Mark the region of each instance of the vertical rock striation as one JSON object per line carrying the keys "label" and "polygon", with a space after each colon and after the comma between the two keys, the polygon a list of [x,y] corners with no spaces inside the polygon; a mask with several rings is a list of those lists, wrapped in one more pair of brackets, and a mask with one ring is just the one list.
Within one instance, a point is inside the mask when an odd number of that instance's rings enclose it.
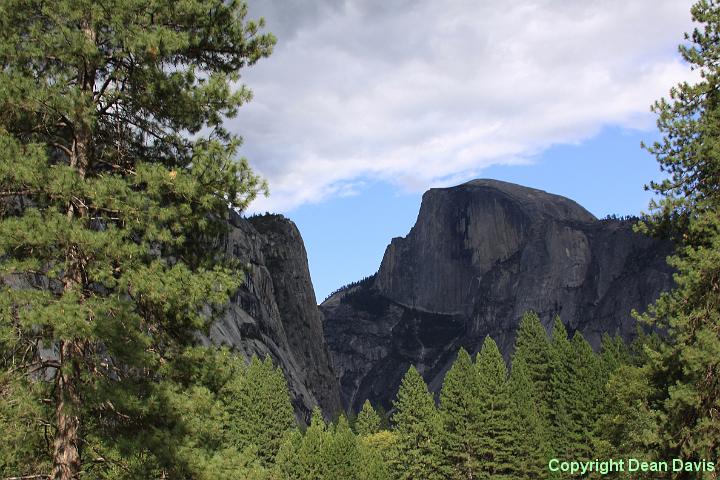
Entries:
{"label": "vertical rock striation", "polygon": [[317,306],[308,268],[306,251],[301,237],[294,223],[280,215],[266,215],[245,219],[231,213],[230,222],[232,228],[226,240],[226,252],[246,264],[247,272],[244,285],[235,293],[224,315],[213,324],[205,341],[228,346],[248,358],[255,354],[262,358],[268,355],[284,370],[289,386],[294,407],[299,418],[307,420],[313,407],[319,405],[327,417],[332,417],[342,409],[340,395],[323,334],[323,318]]}
{"label": "vertical rock striation", "polygon": [[500,181],[475,180],[453,188],[432,189],[425,193],[416,224],[405,238],[394,238],[388,246],[377,275],[364,282],[338,292],[320,305],[326,317],[325,332],[346,406],[358,409],[366,398],[389,407],[403,373],[413,363],[425,377],[432,389],[437,390],[459,347],[477,353],[485,336],[492,335],[506,356],[510,355],[518,322],[525,311],[536,310],[547,329],[558,313],[571,331],[579,330],[595,348],[605,332],[631,338],[637,329],[629,311],[644,308],[672,285],[671,271],[664,260],[671,251],[671,245],[633,233],[631,221],[599,220],[571,199]]}

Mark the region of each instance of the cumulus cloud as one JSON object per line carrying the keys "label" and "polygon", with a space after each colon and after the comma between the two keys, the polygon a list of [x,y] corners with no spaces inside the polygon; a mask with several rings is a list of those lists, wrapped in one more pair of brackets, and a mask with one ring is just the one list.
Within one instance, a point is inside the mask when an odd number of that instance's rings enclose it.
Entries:
{"label": "cumulus cloud", "polygon": [[355,192],[367,178],[390,181],[404,188],[421,190],[478,176],[484,168],[494,164],[526,163],[553,144],[581,142],[608,125],[644,129],[654,125],[648,106],[679,81],[690,78],[690,71],[679,59],[676,46],[692,25],[689,12],[691,0],[585,0],[573,3],[566,0],[364,0],[267,0],[251,5],[251,16],[264,16],[268,27],[279,39],[274,54],[243,73],[243,80],[256,96],[229,125],[246,140],[242,153],[270,183],[271,197],[255,201],[251,210],[287,211],[299,205]]}

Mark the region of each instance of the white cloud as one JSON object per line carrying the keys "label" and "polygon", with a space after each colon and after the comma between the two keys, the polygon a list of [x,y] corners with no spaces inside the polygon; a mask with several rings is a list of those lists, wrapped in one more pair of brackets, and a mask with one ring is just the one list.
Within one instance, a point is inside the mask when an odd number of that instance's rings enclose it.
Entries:
{"label": "white cloud", "polygon": [[678,58],[676,47],[684,32],[691,29],[690,0],[493,0],[336,1],[260,0],[250,13],[265,16],[269,30],[279,37],[275,53],[245,72],[243,79],[256,96],[231,123],[231,128],[245,138],[243,153],[270,184],[271,197],[255,201],[252,210],[286,211],[300,204],[353,193],[363,178],[378,178],[417,190],[478,175],[483,168],[493,164],[526,162],[553,144],[581,142],[609,124],[630,128],[648,128],[655,122],[648,107],[678,81],[690,78],[690,71]]}

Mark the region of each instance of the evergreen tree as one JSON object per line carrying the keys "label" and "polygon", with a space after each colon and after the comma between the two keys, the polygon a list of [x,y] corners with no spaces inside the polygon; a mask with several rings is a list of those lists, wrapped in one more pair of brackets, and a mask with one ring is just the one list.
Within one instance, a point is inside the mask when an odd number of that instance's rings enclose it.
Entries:
{"label": "evergreen tree", "polygon": [[524,426],[516,432],[520,437],[516,443],[519,447],[517,458],[527,458],[527,468],[517,474],[530,478],[546,477],[546,462],[551,458],[553,433],[552,422],[552,409],[555,404],[551,385],[552,369],[554,363],[551,345],[546,331],[535,312],[526,312],[523,316],[517,332],[510,379],[510,387],[515,406],[518,425]]}
{"label": "evergreen tree", "polygon": [[381,428],[381,421],[380,417],[367,399],[357,417],[355,424],[355,428],[358,435],[363,436],[367,436],[379,432]]}
{"label": "evergreen tree", "polygon": [[380,419],[380,426],[381,430],[388,430],[391,428],[389,415],[385,408],[384,408],[382,404],[375,405],[375,409]]}
{"label": "evergreen tree", "polygon": [[397,437],[395,454],[393,460],[393,469],[397,478],[401,480],[438,480],[446,478],[443,472],[441,453],[439,444],[442,431],[441,420],[432,396],[423,379],[414,366],[411,366],[402,381],[394,405],[396,410],[393,416]]}
{"label": "evergreen tree", "polygon": [[720,271],[720,51],[720,4],[715,0],[699,0],[691,9],[693,20],[699,24],[686,38],[688,43],[680,46],[680,54],[700,76],[695,83],[684,82],[671,89],[669,99],[660,99],[652,108],[658,115],[657,126],[665,138],[646,148],[656,156],[662,170],[669,174],[669,178],[659,183],[651,182],[648,188],[660,197],[660,202],[651,202],[651,213],[645,216],[639,230],[661,236],[672,236],[678,248],[669,263],[676,269],[676,288],[660,297],[642,319],[666,331],[667,339],[648,355],[647,381],[655,389],[650,397],[638,401],[649,404],[650,418],[657,419],[656,442],[660,458],[717,459],[720,455],[720,370],[717,360],[720,356]]}
{"label": "evergreen tree", "polygon": [[297,454],[298,458],[297,460],[301,466],[300,475],[291,478],[300,478],[310,480],[329,480],[329,468],[326,457],[324,452],[328,447],[331,441],[331,435],[325,422],[320,409],[317,406],[312,413],[310,425],[303,435],[300,449]]}
{"label": "evergreen tree", "polygon": [[351,429],[346,418],[341,416],[331,430],[326,448],[323,453],[323,461],[327,468],[324,479],[328,480],[337,479],[359,480],[360,470],[360,452],[358,448],[358,441]]}
{"label": "evergreen tree", "polygon": [[650,383],[647,368],[630,365],[622,365],[609,379],[605,387],[606,400],[603,405],[603,410],[598,419],[598,428],[600,435],[596,452],[597,456],[617,455],[632,458],[662,459],[657,452],[657,425],[658,413],[653,411],[651,399],[655,391]]}
{"label": "evergreen tree", "polygon": [[552,403],[551,391],[549,387],[550,377],[551,351],[546,330],[540,322],[539,318],[534,311],[524,313],[516,334],[515,350],[513,356],[513,364],[517,361],[523,362],[529,367],[527,372],[532,385],[534,395],[541,418],[549,418],[549,410]]}
{"label": "evergreen tree", "polygon": [[303,438],[303,434],[297,429],[292,429],[284,435],[282,442],[277,455],[273,469],[273,479],[284,480],[288,480],[304,478],[300,476],[305,472],[301,462],[302,458],[299,457],[302,446]]}
{"label": "evergreen tree", "polygon": [[[209,479],[230,477],[236,475],[245,478],[266,478],[269,472],[262,463],[255,445],[239,445],[231,428],[236,419],[233,409],[241,399],[222,394],[232,388],[231,384],[238,378],[242,378],[247,370],[244,359],[225,349],[217,349],[213,347],[194,347],[185,351],[173,359],[172,364],[163,367],[163,388],[156,391],[157,398],[149,399],[156,416],[167,419],[169,412],[178,417],[168,423],[165,430],[148,433],[141,431],[136,439],[144,448],[131,447],[107,448],[103,460],[107,467],[92,471],[97,478],[128,479],[161,477],[163,470],[161,462],[175,460],[174,473],[181,478]],[[171,445],[173,451],[170,458],[154,458],[153,452],[162,452],[161,444]],[[94,443],[94,429],[89,428],[86,440],[90,444]]]}
{"label": "evergreen tree", "polygon": [[598,442],[596,423],[601,411],[605,383],[607,378],[600,359],[578,331],[574,333],[572,340],[568,339],[567,331],[558,316],[554,323],[551,347],[551,363],[550,388],[552,396],[552,402],[548,417],[549,437],[553,454],[567,458],[592,458],[596,457],[595,448]]}
{"label": "evergreen tree", "polygon": [[[52,464],[52,478],[62,480],[87,475],[100,478],[111,470],[126,471],[145,461],[147,477],[200,478],[200,472],[192,472],[193,442],[180,450],[171,434],[187,431],[182,410],[193,406],[177,397],[181,394],[167,375],[167,368],[208,322],[208,307],[223,305],[242,277],[213,246],[224,231],[228,207],[243,208],[263,186],[244,161],[235,161],[239,140],[221,126],[251,96],[247,89],[230,90],[241,68],[269,54],[275,38],[259,32],[263,24],[244,20],[248,8],[241,1],[207,0],[170,1],[6,0],[0,3],[0,192],[0,274],[7,279],[0,290],[0,368],[18,393],[19,412],[28,412],[46,398],[36,424],[16,420],[0,440],[18,436],[17,428],[45,428],[52,444],[38,460],[28,459],[28,464]],[[52,381],[52,396],[42,394],[17,377],[29,374]]]}
{"label": "evergreen tree", "polygon": [[359,480],[389,480],[394,478],[391,471],[390,466],[392,459],[392,453],[395,449],[396,445],[395,443],[396,437],[395,433],[387,430],[383,430],[367,436],[360,436],[358,446],[360,462]]}
{"label": "evergreen tree", "polygon": [[478,434],[479,446],[480,468],[476,478],[514,478],[518,473],[518,459],[514,458],[514,454],[517,450],[517,446],[513,444],[515,438],[513,430],[518,426],[513,424],[513,406],[511,401],[506,366],[502,356],[494,340],[488,336],[484,342],[475,364],[478,376],[478,398],[480,406],[481,415]]}
{"label": "evergreen tree", "polygon": [[443,438],[443,453],[450,470],[451,478],[461,479],[475,478],[480,468],[480,454],[482,440],[479,436],[483,414],[479,399],[480,389],[478,373],[467,351],[461,348],[455,361],[445,377],[440,396],[440,410],[444,425]]}
{"label": "evergreen tree", "polygon": [[275,468],[275,476],[283,480],[294,480],[298,479],[309,480],[329,480],[329,467],[325,451],[331,443],[331,434],[328,430],[319,408],[316,407],[313,411],[310,425],[303,435],[296,430],[291,430],[284,438],[278,453]]}
{"label": "evergreen tree", "polygon": [[222,397],[232,420],[228,423],[229,436],[234,445],[241,450],[253,445],[257,448],[257,453],[266,466],[272,463],[286,432],[294,427],[296,422],[285,378],[281,369],[274,367],[269,356],[262,363],[257,357],[253,357],[249,366],[244,370],[243,374],[231,379],[221,392]]}
{"label": "evergreen tree", "polygon": [[573,420],[571,416],[572,404],[574,393],[572,389],[572,366],[574,359],[573,353],[566,329],[559,316],[555,316],[553,327],[551,345],[549,388],[551,397],[551,401],[548,416],[549,436],[553,453],[557,456],[570,456],[573,447],[566,432],[573,430]]}
{"label": "evergreen tree", "polygon": [[605,332],[602,337],[601,341],[600,360],[600,366],[602,373],[602,383],[605,384],[613,373],[623,365],[629,364],[631,360],[631,353],[628,346],[620,336],[611,336]]}
{"label": "evergreen tree", "polygon": [[512,444],[515,448],[513,454],[517,467],[515,471],[516,478],[527,479],[537,479],[546,478],[547,466],[550,457],[544,421],[538,408],[538,403],[530,374],[531,368],[518,356],[513,360],[509,383],[509,389],[513,407],[512,418],[514,427]]}
{"label": "evergreen tree", "polygon": [[572,356],[570,360],[570,396],[567,403],[570,422],[565,429],[568,444],[574,458],[593,458],[595,454],[595,446],[597,442],[595,435],[595,423],[600,413],[601,401],[603,396],[604,378],[599,358],[579,332],[576,331],[571,342]]}
{"label": "evergreen tree", "polygon": [[39,471],[49,471],[51,464],[47,458],[45,432],[49,426],[45,420],[47,413],[43,405],[35,400],[39,398],[48,398],[51,393],[50,386],[43,382],[33,381],[25,376],[14,374],[10,372],[0,372],[0,443],[0,473],[4,476],[11,473],[19,476],[27,476]]}

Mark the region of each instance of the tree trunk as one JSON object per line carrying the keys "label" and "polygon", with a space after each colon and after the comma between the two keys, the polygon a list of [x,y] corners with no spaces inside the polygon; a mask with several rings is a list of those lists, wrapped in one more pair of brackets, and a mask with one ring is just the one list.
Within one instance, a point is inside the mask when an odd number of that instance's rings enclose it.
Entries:
{"label": "tree trunk", "polygon": [[56,374],[56,425],[57,431],[54,442],[54,451],[52,480],[69,480],[78,479],[81,463],[79,445],[79,430],[80,422],[77,412],[73,410],[80,405],[80,399],[77,389],[79,381],[79,370],[76,362],[72,361],[73,357],[77,354],[78,347],[76,342],[67,341],[62,343],[60,354],[60,362],[62,366],[70,362],[71,372],[64,372],[61,367]]}
{"label": "tree trunk", "polygon": [[[54,441],[53,470],[51,477],[54,480],[78,480],[81,467],[80,445],[81,439],[79,410],[82,400],[79,390],[81,378],[80,366],[82,362],[82,339],[61,340],[60,357],[60,367],[57,371],[55,380],[56,394],[56,407],[55,411],[56,433]],[[72,153],[69,162],[81,178],[85,178],[91,162],[93,141],[90,120],[84,104],[80,103],[76,107],[75,117],[73,121],[73,134]],[[66,270],[63,283],[65,292],[82,288],[86,280],[81,255],[73,246],[66,253]],[[95,82],[95,68],[82,60],[78,66],[78,81],[87,98],[93,98]],[[68,206],[67,215],[69,221],[87,214],[84,204],[71,201]],[[86,19],[81,27],[88,42],[95,42],[95,33]]]}
{"label": "tree trunk", "polygon": [[[57,371],[55,380],[56,398],[55,420],[56,424],[56,435],[54,441],[53,472],[52,480],[74,480],[78,478],[81,466],[80,445],[80,419],[77,413],[82,401],[79,391],[80,383],[80,367],[82,356],[82,340],[74,339],[61,341],[60,354],[60,367]],[[85,177],[88,164],[88,149],[90,141],[90,132],[87,125],[80,124],[76,129],[73,152],[70,163],[77,171],[81,178]],[[72,246],[66,254],[66,272],[64,278],[64,292],[80,289],[85,281],[82,261],[78,252]],[[72,221],[76,217],[86,214],[82,206],[76,206],[71,201],[67,211],[68,220]]]}

